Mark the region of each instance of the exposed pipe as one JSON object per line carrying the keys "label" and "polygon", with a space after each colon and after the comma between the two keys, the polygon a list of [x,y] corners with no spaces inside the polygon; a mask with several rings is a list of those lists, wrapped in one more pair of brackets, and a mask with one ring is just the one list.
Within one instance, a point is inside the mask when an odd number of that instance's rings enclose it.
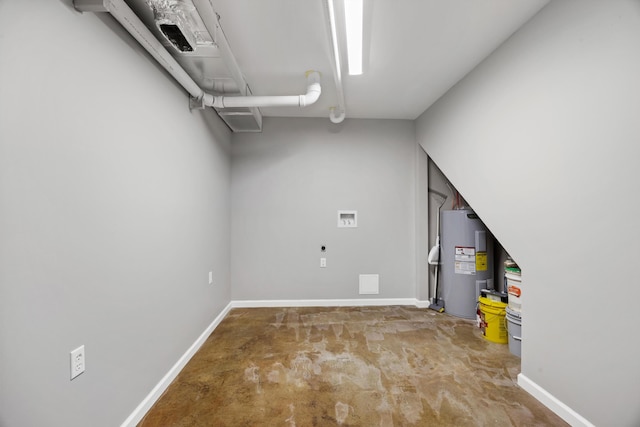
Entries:
{"label": "exposed pipe", "polygon": [[337,124],[342,122],[346,116],[346,112],[344,96],[342,81],[340,59],[339,49],[337,37],[336,20],[335,13],[334,0],[325,0],[325,7],[328,15],[330,40],[332,45],[331,54],[331,60],[333,67],[333,72],[335,85],[338,98],[338,107],[332,107],[330,111],[330,121]]}
{"label": "exposed pipe", "polygon": [[308,86],[306,94],[302,95],[286,96],[215,96],[212,104],[208,104],[205,100],[205,105],[217,108],[250,107],[265,107],[294,106],[305,107],[316,102],[321,94],[320,77],[318,71],[309,71],[306,73]]}
{"label": "exposed pipe", "polygon": [[238,86],[240,95],[247,95],[247,89],[248,85],[232,52],[225,34],[220,23],[220,17],[214,10],[210,0],[192,0],[203,21],[205,27],[214,40],[215,44],[218,48],[228,71],[231,75],[233,80]]}
{"label": "exposed pipe", "polygon": [[342,122],[346,116],[346,112],[343,110],[338,110],[337,108],[333,107],[330,110],[330,115],[329,117],[332,123],[338,124]]}
{"label": "exposed pipe", "polygon": [[78,11],[99,12],[109,12],[183,87],[186,91],[202,105],[218,108],[243,107],[299,106],[301,107],[313,104],[321,95],[320,77],[317,71],[306,72],[308,83],[307,93],[303,95],[287,96],[215,96],[204,91],[198,85],[179,64],[161,43],[137,16],[124,0],[74,0],[74,6]]}

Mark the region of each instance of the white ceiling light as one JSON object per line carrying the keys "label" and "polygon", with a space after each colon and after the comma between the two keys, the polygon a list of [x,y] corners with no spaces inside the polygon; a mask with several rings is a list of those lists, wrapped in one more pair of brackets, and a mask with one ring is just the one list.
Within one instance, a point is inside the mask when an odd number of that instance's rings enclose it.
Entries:
{"label": "white ceiling light", "polygon": [[363,59],[363,0],[344,0],[345,21],[346,29],[347,51],[349,75],[361,75],[363,71],[362,67]]}

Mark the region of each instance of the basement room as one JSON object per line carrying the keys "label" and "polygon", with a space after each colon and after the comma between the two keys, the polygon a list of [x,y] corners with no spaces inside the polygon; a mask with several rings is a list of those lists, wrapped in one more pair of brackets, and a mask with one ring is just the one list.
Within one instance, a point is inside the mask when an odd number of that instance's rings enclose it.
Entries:
{"label": "basement room", "polygon": [[0,427],[337,426],[640,426],[640,346],[627,327],[640,324],[640,288],[627,274],[638,258],[629,250],[640,238],[636,203],[640,130],[640,0],[104,0],[2,0],[0,6]]}

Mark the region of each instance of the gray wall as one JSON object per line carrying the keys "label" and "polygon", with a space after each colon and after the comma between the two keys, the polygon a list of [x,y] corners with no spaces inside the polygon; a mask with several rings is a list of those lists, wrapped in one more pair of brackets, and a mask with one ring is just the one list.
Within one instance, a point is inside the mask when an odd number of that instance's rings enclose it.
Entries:
{"label": "gray wall", "polygon": [[640,2],[628,0],[604,1],[565,0],[552,2],[417,121],[417,139],[523,269],[523,343],[522,374],[594,424],[604,426],[636,426],[640,424],[640,371],[636,327],[640,322],[640,290],[632,267],[638,263],[634,248],[640,238],[635,197],[640,179],[638,156],[640,96]]}
{"label": "gray wall", "polygon": [[[9,1],[0,4],[0,426],[113,426],[121,424],[230,301],[229,274],[229,133],[212,112],[188,112],[188,98],[109,17],[75,13],[67,4],[56,1]],[[69,381],[69,351],[82,344],[86,346],[86,372]],[[208,285],[208,271],[213,270],[215,286]]]}
{"label": "gray wall", "polygon": [[433,200],[429,195],[429,160],[425,151],[419,144],[416,144],[416,158],[415,203],[416,207],[415,214],[415,248],[416,270],[416,298],[420,306],[428,306],[430,294],[430,274],[434,267],[430,266],[427,261],[430,248],[430,237],[429,210],[433,205]]}
{"label": "gray wall", "polygon": [[[235,134],[232,150],[232,295],[234,300],[288,300],[378,298],[415,298],[415,157],[416,151],[413,121],[377,120],[347,120],[340,126],[333,125],[326,119],[291,119],[267,118],[261,134]],[[362,273],[380,274],[380,294],[372,296],[358,294],[358,275]],[[337,229],[337,210],[358,210],[358,229]],[[320,245],[326,245],[327,268],[319,268]]]}

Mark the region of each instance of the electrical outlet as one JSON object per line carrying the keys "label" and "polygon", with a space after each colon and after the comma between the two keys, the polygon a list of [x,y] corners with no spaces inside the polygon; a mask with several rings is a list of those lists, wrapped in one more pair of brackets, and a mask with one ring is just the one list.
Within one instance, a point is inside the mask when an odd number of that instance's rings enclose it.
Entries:
{"label": "electrical outlet", "polygon": [[213,284],[213,273],[211,270],[209,273],[209,284]]}
{"label": "electrical outlet", "polygon": [[71,380],[72,380],[85,371],[85,352],[84,345],[83,345],[70,352],[70,359],[71,365],[70,363]]}
{"label": "electrical outlet", "polygon": [[326,258],[320,258],[320,267],[322,268],[326,268],[327,264],[326,263]]}

